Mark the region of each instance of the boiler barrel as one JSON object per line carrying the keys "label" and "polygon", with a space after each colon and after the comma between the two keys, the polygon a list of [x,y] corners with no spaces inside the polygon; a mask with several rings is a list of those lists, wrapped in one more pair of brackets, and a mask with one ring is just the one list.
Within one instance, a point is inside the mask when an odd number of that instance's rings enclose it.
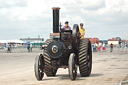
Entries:
{"label": "boiler barrel", "polygon": [[59,31],[59,9],[61,8],[55,7],[51,9],[53,9],[53,33],[58,33]]}

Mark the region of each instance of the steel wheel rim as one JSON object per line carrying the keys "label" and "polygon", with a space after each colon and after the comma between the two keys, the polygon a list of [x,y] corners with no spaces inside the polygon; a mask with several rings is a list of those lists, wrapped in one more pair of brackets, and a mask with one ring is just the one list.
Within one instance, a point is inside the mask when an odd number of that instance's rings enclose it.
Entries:
{"label": "steel wheel rim", "polygon": [[43,77],[44,73],[43,74],[44,70],[43,72],[44,67],[42,61],[42,59],[40,59],[39,62],[39,70],[38,70],[40,77]]}

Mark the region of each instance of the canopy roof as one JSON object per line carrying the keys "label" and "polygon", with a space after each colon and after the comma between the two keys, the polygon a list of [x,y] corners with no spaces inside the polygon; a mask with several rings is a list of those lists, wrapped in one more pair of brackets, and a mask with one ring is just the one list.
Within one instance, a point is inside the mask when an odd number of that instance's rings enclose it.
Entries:
{"label": "canopy roof", "polygon": [[0,43],[26,43],[26,42],[19,40],[0,40]]}

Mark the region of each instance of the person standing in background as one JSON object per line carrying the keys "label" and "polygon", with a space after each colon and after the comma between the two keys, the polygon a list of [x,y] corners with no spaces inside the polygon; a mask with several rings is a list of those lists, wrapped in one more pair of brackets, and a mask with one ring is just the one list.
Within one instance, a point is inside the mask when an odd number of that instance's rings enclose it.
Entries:
{"label": "person standing in background", "polygon": [[124,50],[125,45],[124,42],[121,43],[122,53]]}
{"label": "person standing in background", "polygon": [[10,52],[11,54],[11,44],[7,43],[6,45],[7,49],[7,53]]}
{"label": "person standing in background", "polygon": [[106,50],[105,45],[105,43],[103,43],[102,50],[105,51]]}
{"label": "person standing in background", "polygon": [[9,48],[9,44],[7,42],[6,44],[6,52],[8,53]]}
{"label": "person standing in background", "polygon": [[30,44],[27,45],[28,52],[30,52]]}
{"label": "person standing in background", "polygon": [[98,52],[100,52],[101,48],[100,44],[98,42],[97,47]]}
{"label": "person standing in background", "polygon": [[95,41],[92,47],[93,47],[93,52],[96,52],[96,44]]}
{"label": "person standing in background", "polygon": [[98,50],[98,46],[97,48],[98,44],[99,43],[95,43],[96,45],[96,53]]}
{"label": "person standing in background", "polygon": [[33,49],[32,43],[30,43],[30,50],[32,53],[32,47]]}
{"label": "person standing in background", "polygon": [[12,45],[10,43],[9,45],[9,50],[10,54],[12,50]]}
{"label": "person standing in background", "polygon": [[111,42],[110,47],[110,52],[113,52],[113,44]]}
{"label": "person standing in background", "polygon": [[99,43],[99,51],[103,50],[102,49],[102,43]]}
{"label": "person standing in background", "polygon": [[127,52],[128,48],[128,44],[126,42],[125,44],[125,52]]}

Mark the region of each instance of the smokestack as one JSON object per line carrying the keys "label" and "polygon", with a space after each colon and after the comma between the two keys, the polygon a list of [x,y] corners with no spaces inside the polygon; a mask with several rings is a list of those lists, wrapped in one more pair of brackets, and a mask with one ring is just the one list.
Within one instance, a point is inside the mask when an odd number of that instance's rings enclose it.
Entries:
{"label": "smokestack", "polygon": [[57,7],[53,7],[52,10],[53,8],[53,33],[58,33],[59,31],[59,9],[61,8]]}

